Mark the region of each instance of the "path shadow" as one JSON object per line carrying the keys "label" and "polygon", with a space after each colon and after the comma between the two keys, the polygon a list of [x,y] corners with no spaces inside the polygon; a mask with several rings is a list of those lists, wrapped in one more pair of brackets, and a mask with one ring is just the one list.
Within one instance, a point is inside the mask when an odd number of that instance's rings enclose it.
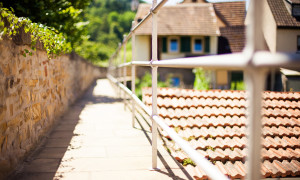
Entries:
{"label": "path shadow", "polygon": [[93,93],[97,84],[95,80],[90,87],[83,93],[81,97],[77,99],[59,119],[53,127],[51,132],[41,139],[36,147],[26,158],[23,162],[12,175],[7,178],[9,180],[44,180],[63,179],[65,174],[56,172],[60,168],[60,164],[64,161],[72,160],[72,158],[64,158],[66,152],[70,149],[76,149],[81,147],[80,144],[76,145],[71,143],[72,139],[80,135],[74,132],[75,128],[80,122],[80,115],[83,110],[87,105],[96,104],[111,103],[109,104],[116,103],[122,101],[122,99],[108,96],[104,95],[94,95]]}
{"label": "path shadow", "polygon": [[[160,151],[158,150],[157,154],[159,159],[162,163],[167,171],[168,172],[165,172],[161,170],[155,170],[158,172],[164,174],[168,176],[172,179],[177,180],[184,180],[183,178],[176,176],[176,175],[172,170],[172,169],[168,164],[168,163],[162,155]],[[143,121],[147,124],[148,128],[151,128],[151,126],[146,118],[139,112],[137,113],[140,113],[142,119],[141,120],[136,117],[135,119],[137,123],[138,123],[141,128],[140,130],[142,130],[145,136],[151,145],[152,145],[152,141],[148,133],[149,133],[141,122],[142,121]],[[194,180],[193,179],[190,175],[180,163],[168,152],[169,155],[186,177],[187,179],[192,180]],[[161,133],[160,135],[159,133],[160,137],[162,137]]]}

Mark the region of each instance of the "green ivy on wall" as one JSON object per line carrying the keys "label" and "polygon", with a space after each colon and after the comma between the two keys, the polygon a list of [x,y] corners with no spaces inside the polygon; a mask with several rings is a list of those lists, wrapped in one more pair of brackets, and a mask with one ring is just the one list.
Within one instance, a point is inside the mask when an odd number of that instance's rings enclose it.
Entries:
{"label": "green ivy on wall", "polygon": [[0,3],[0,40],[5,36],[11,38],[19,33],[22,28],[24,29],[25,33],[30,33],[31,39],[31,45],[30,43],[31,50],[25,49],[23,53],[24,56],[28,55],[32,55],[32,51],[36,51],[36,44],[38,40],[42,43],[43,47],[46,51],[49,59],[50,59],[62,53],[67,53],[71,51],[71,46],[69,42],[67,42],[63,35],[53,28],[43,25],[44,24],[33,23],[30,19],[22,17],[16,17],[13,12],[13,9],[10,10],[6,8],[1,7]]}

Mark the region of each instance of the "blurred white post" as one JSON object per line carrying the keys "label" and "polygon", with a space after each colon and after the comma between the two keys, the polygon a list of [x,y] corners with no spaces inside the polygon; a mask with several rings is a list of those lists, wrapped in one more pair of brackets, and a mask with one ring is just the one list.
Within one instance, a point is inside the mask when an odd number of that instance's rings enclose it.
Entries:
{"label": "blurred white post", "polygon": [[262,116],[261,110],[262,108],[262,93],[264,89],[265,82],[266,76],[266,70],[262,69],[255,69],[251,67],[246,70],[246,77],[247,93],[248,100],[247,98],[248,108],[248,118],[247,116],[248,122],[247,126],[248,136],[248,143],[247,149],[248,147],[247,165],[246,167],[248,168],[246,178],[250,180],[257,179],[255,180],[261,179],[261,148],[262,120],[261,122]]}
{"label": "blurred white post", "polygon": [[[118,78],[118,83],[121,83],[121,68],[119,66],[121,63],[120,52],[117,52],[117,65],[116,65],[118,72],[118,77],[117,80]],[[118,97],[121,98],[121,89],[119,86],[118,91]],[[119,49],[121,47],[121,43],[119,43]]]}
{"label": "blurred white post", "polygon": [[[126,87],[127,87],[126,83],[127,67],[128,66],[124,66],[123,69],[123,79],[124,77],[123,81],[123,85]],[[124,63],[126,63],[126,48],[127,42],[125,41],[126,37],[126,35],[122,36],[125,38],[123,38],[124,40],[124,44],[123,42],[124,48],[123,53]],[[124,106],[125,111],[126,109],[126,94],[124,91],[124,98],[123,96]]]}
{"label": "blurred white post", "polygon": [[249,138],[247,143],[248,153],[246,157],[246,162],[247,172],[246,179],[251,180],[257,180],[261,179],[261,161],[262,163],[261,154],[261,148],[262,126],[262,103],[261,105],[262,97],[262,93],[264,89],[265,80],[266,76],[266,70],[260,68],[254,67],[253,62],[253,56],[257,51],[264,50],[263,31],[262,17],[263,17],[263,0],[251,0],[250,5],[249,12],[250,22],[247,28],[247,43],[245,51],[249,62],[246,71],[246,79],[248,94],[248,113],[247,122],[249,123],[247,129]]}
{"label": "blurred white post", "polygon": [[[131,90],[133,95],[135,95],[135,77],[136,79],[135,74],[135,65],[132,65],[131,74],[132,75],[131,78]],[[133,32],[131,41],[132,45],[132,61],[133,61],[137,60],[135,58],[135,33]],[[135,100],[132,98],[131,97],[132,101],[132,126],[135,127]],[[132,27],[133,29],[135,25],[135,21],[132,21]]]}
{"label": "blurred white post", "polygon": [[[157,67],[152,67],[152,169],[154,170],[158,169],[157,164],[157,141],[158,129],[157,131],[158,126],[156,122],[153,119],[153,117],[157,115]],[[157,14],[152,12],[152,60],[150,61],[157,61]],[[152,11],[157,4],[157,0],[153,0],[152,9]]]}

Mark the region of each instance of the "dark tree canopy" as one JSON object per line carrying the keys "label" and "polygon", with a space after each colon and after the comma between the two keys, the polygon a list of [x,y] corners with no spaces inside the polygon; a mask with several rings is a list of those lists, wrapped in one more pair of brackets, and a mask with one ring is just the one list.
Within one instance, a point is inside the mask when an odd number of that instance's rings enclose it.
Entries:
{"label": "dark tree canopy", "polygon": [[63,33],[67,40],[67,41],[71,43],[73,50],[82,56],[92,61],[107,60],[115,50],[123,38],[123,35],[129,32],[131,27],[131,23],[135,16],[135,12],[131,11],[131,0],[2,0],[3,6],[9,9],[12,8],[16,16],[21,17],[27,17],[34,22],[40,23],[54,28],[58,31]]}
{"label": "dark tree canopy", "polygon": [[90,0],[20,0],[2,0],[3,6],[10,9],[12,8],[16,16],[21,17],[27,17],[33,21],[39,23],[52,27],[61,32],[64,33],[68,40],[73,46],[79,41],[81,41],[81,36],[85,33],[83,26],[84,25],[83,20],[84,15],[83,10],[90,4]]}

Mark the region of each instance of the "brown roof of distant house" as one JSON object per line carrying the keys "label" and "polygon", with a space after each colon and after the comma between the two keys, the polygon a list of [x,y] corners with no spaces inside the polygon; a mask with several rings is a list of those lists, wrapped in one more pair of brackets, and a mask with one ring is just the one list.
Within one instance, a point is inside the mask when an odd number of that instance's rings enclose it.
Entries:
{"label": "brown roof of distant house", "polygon": [[300,0],[287,0],[290,1],[292,3],[299,4],[300,2]]}
{"label": "brown roof of distant house", "polygon": [[245,36],[245,26],[230,26],[228,27],[221,27],[220,30],[221,36],[219,37],[218,48],[218,54],[234,53],[238,52],[242,52],[243,48],[244,48],[246,39]]}
{"label": "brown roof of distant house", "polygon": [[213,3],[214,8],[217,16],[228,26],[237,26],[244,25],[245,15],[245,2],[243,1],[239,1],[237,2],[229,2]]}
{"label": "brown roof of distant house", "polygon": [[[181,137],[185,139],[201,154],[214,163],[221,171],[232,179],[239,178],[244,178],[246,174],[245,167],[245,158],[247,153],[246,142],[246,108],[245,91],[214,90],[202,91],[182,89],[164,88],[158,88],[158,113],[164,119],[165,123],[176,130]],[[263,126],[262,137],[262,165],[261,172],[263,177],[283,177],[300,176],[300,105],[300,92],[264,92],[263,96],[264,100],[262,104],[263,108],[263,115],[262,122]],[[189,157],[183,152],[171,141],[169,136],[165,132],[161,132],[167,140],[166,142],[173,156],[180,162],[181,162]],[[187,166],[186,169],[195,179],[206,179],[207,175],[199,167]],[[143,100],[147,105],[151,105],[151,88],[143,88]]]}
{"label": "brown roof of distant house", "polygon": [[284,5],[284,0],[267,0],[268,3],[274,18],[276,23],[278,27],[287,28],[299,28],[300,26],[300,21],[299,21],[289,13],[287,9],[285,3]]}
{"label": "brown roof of distant house", "polygon": [[[217,24],[215,13],[213,9],[212,4],[208,3],[209,4],[202,4],[181,4],[173,6],[165,6],[160,9],[158,13],[158,35],[219,35],[219,30]],[[136,21],[143,19],[149,12],[151,5],[147,4],[140,4],[136,15],[135,20]],[[136,32],[136,34],[141,35],[150,35],[152,31],[152,19],[141,26]]]}

